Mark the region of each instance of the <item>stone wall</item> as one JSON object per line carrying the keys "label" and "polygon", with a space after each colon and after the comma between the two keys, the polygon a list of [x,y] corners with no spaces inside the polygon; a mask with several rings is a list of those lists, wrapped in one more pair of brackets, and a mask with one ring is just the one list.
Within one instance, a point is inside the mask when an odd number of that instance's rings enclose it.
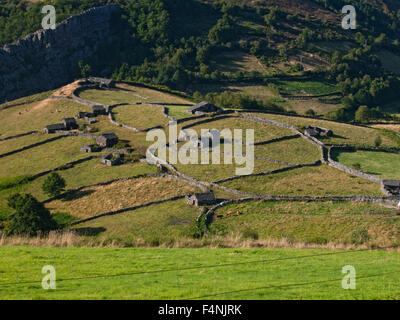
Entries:
{"label": "stone wall", "polygon": [[114,5],[89,9],[81,14],[73,16],[57,25],[55,30],[40,30],[27,36],[13,44],[6,45],[0,49],[0,102],[17,98],[57,88],[71,82],[76,75],[79,61],[94,57],[100,44],[111,42],[114,36],[110,21],[113,13],[118,10],[118,6]]}

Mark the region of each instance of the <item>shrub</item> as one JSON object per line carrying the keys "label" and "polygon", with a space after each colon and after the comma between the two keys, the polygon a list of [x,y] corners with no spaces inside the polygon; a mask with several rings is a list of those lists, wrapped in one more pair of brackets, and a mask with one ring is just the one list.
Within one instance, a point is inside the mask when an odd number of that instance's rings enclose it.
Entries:
{"label": "shrub", "polygon": [[314,110],[313,109],[309,109],[304,113],[307,115],[312,117],[316,116],[316,114]]}
{"label": "shrub", "polygon": [[376,147],[380,147],[382,143],[382,139],[381,136],[377,136],[374,142],[374,143]]}
{"label": "shrub", "polygon": [[368,241],[369,241],[370,237],[366,228],[361,228],[363,229],[355,230],[353,231],[351,235],[351,242],[355,244],[362,244]]}
{"label": "shrub", "polygon": [[43,204],[29,194],[22,195],[18,194],[15,194],[8,199],[8,203],[11,208],[15,209],[15,212],[11,219],[5,223],[5,230],[8,235],[27,235],[34,236],[40,233],[45,233],[57,228],[57,224],[53,219],[49,211],[45,208]]}
{"label": "shrub", "polygon": [[250,228],[247,228],[243,230],[242,233],[243,238],[248,239],[258,240],[259,238],[258,232]]}
{"label": "shrub", "polygon": [[58,173],[54,172],[47,177],[43,183],[42,188],[43,192],[48,195],[52,197],[58,196],[60,194],[64,191],[66,185],[65,181]]}
{"label": "shrub", "polygon": [[359,163],[356,163],[352,164],[352,167],[356,170],[360,171],[361,169],[361,164]]}

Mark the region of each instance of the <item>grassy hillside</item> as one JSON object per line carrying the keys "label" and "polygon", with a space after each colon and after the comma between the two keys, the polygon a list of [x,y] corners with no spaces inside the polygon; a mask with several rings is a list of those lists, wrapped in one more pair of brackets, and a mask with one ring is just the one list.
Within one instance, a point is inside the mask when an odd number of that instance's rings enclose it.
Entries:
{"label": "grassy hillside", "polygon": [[[0,284],[0,298],[5,299],[195,299],[201,297],[207,299],[398,299],[400,294],[397,285],[399,256],[399,252],[348,252],[321,250],[305,250],[223,249],[219,250],[201,249],[127,249],[0,247],[0,255],[7,257],[0,261],[2,276]],[[45,265],[52,265],[56,268],[57,290],[42,290],[41,285],[42,276],[41,269]],[[342,268],[347,265],[355,266],[357,275],[356,290],[343,290],[341,284],[343,277]],[[10,284],[28,282],[28,284]]]}

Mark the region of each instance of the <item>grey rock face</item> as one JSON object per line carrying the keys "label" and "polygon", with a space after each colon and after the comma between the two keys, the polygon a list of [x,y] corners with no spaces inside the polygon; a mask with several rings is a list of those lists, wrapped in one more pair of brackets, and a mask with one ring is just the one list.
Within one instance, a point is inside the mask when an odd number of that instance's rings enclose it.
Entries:
{"label": "grey rock face", "polygon": [[119,9],[115,4],[107,6],[89,9],[81,14],[72,16],[56,26],[55,30],[41,30],[29,35],[13,44],[9,44],[0,49],[0,103],[6,100],[10,100],[20,97],[57,88],[72,81],[79,61],[93,57],[96,53],[100,43],[109,42],[113,39],[111,24],[112,13]]}

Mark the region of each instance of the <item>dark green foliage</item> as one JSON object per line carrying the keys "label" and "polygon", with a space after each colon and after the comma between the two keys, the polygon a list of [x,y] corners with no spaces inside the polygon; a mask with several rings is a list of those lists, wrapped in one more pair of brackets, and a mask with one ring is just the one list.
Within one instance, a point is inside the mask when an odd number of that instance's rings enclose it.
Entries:
{"label": "dark green foliage", "polygon": [[34,236],[40,233],[45,233],[57,228],[57,224],[53,219],[49,211],[45,208],[43,204],[37,200],[30,194],[17,194],[10,197],[8,200],[8,205],[16,211],[5,224],[5,232],[10,235],[25,235]]}
{"label": "dark green foliage", "polygon": [[382,143],[382,139],[381,136],[377,136],[374,142],[374,143],[376,147],[380,147]]}
{"label": "dark green foliage", "polygon": [[58,196],[60,194],[64,191],[66,185],[65,181],[58,173],[54,172],[47,176],[43,183],[42,188],[43,192],[48,195],[52,197]]}

